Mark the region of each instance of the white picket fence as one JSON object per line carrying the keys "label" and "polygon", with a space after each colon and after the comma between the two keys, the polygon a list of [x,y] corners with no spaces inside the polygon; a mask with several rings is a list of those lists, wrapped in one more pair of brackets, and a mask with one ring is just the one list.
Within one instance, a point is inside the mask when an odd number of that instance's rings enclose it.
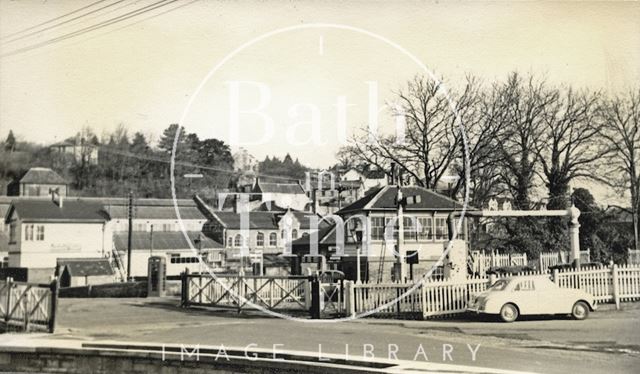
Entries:
{"label": "white picket fence", "polygon": [[[491,277],[475,277],[455,282],[448,280],[430,280],[417,286],[413,283],[402,284],[398,283],[365,284],[356,284],[352,282],[345,282],[345,309],[349,315],[372,315],[384,317],[415,317],[428,318],[465,312],[469,301],[476,295],[486,290],[498,277]],[[597,302],[614,302],[619,306],[619,302],[640,300],[640,265],[614,265],[610,267],[600,267],[584,268],[578,271],[572,269],[561,271],[555,270],[550,276],[561,287],[582,289],[593,295]],[[541,275],[549,273],[537,271],[518,274],[519,275]]]}
{"label": "white picket fence", "polygon": [[494,251],[487,253],[484,251],[471,251],[472,265],[473,274],[485,275],[488,270],[493,267],[524,266],[528,264],[526,253],[513,253],[511,254],[501,253]]}

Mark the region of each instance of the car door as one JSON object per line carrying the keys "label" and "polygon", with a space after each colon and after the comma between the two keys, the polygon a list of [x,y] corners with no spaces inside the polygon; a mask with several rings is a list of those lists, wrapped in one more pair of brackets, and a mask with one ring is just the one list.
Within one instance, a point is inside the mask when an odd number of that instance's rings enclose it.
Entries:
{"label": "car door", "polygon": [[539,300],[539,304],[538,306],[540,314],[550,314],[569,313],[574,302],[574,299],[569,290],[560,288],[549,279],[544,278],[536,281],[536,289],[538,293]]}
{"label": "car door", "polygon": [[514,300],[519,309],[521,315],[528,314],[534,314],[539,313],[538,306],[540,300],[535,287],[535,283],[533,279],[523,279],[517,281],[513,289]]}

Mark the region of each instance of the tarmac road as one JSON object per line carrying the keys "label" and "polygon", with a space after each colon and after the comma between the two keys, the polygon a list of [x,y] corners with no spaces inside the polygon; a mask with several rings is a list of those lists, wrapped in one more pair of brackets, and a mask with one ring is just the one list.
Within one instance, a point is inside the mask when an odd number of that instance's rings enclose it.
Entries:
{"label": "tarmac road", "polygon": [[265,317],[258,312],[239,315],[234,311],[227,310],[183,309],[177,307],[178,299],[150,299],[60,299],[59,316],[56,338],[78,338],[90,340],[116,340],[152,343],[183,344],[188,347],[198,345],[221,345],[228,347],[243,347],[248,346],[266,349],[306,351],[316,354],[329,353],[354,356],[372,356],[386,358],[449,363],[544,373],[635,373],[640,363],[640,304],[625,304],[620,312],[607,305],[584,321],[576,321],[566,318],[533,318],[508,324],[471,315],[454,320],[406,321],[371,319],[337,323],[305,323]]}

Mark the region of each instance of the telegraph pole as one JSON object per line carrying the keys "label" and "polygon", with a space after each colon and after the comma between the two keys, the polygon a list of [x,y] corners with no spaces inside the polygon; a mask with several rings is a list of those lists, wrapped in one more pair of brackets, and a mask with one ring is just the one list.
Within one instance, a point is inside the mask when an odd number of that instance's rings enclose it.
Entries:
{"label": "telegraph pole", "polygon": [[128,205],[128,231],[127,254],[127,279],[130,280],[131,278],[131,265],[132,243],[133,221],[133,194],[131,190],[129,194]]}
{"label": "telegraph pole", "polygon": [[397,185],[397,220],[398,224],[397,247],[396,246],[397,254],[397,263],[398,281],[403,282],[406,277],[407,273],[406,268],[406,254],[402,245],[404,238],[403,211],[403,195],[401,189],[401,185],[399,182]]}

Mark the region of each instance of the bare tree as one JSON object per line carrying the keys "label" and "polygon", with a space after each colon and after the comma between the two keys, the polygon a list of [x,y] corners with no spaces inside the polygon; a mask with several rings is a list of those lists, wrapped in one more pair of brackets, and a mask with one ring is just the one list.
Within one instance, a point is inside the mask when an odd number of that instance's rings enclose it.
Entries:
{"label": "bare tree", "polygon": [[539,160],[538,151],[543,134],[545,108],[558,100],[557,91],[548,90],[543,80],[539,81],[530,76],[526,80],[514,72],[499,89],[499,93],[495,99],[497,121],[503,121],[499,143],[501,155],[501,179],[505,183],[513,198],[515,208],[524,210],[532,208],[530,194],[533,187]]}
{"label": "bare tree", "polygon": [[[404,174],[415,180],[417,184],[429,188],[435,188],[444,176],[451,172],[451,167],[454,160],[462,155],[461,141],[462,137],[455,113],[448,98],[444,93],[442,83],[422,77],[417,77],[408,83],[406,90],[397,94],[400,109],[395,109],[393,115],[404,115],[406,123],[404,136],[371,133],[368,127],[354,137],[348,146],[343,149],[341,153],[346,154],[362,163],[369,164],[383,170],[389,170],[390,163],[395,163]],[[462,118],[476,101],[477,89],[474,81],[469,81],[462,93],[457,96],[449,92],[454,98],[458,115]]]}
{"label": "bare tree", "polygon": [[459,114],[459,118],[464,126],[466,138],[466,148],[461,150],[460,156],[454,163],[454,168],[458,175],[457,183],[452,192],[454,196],[463,189],[466,182],[466,172],[467,164],[463,158],[468,157],[468,164],[470,179],[469,189],[471,205],[478,207],[482,207],[493,197],[500,193],[503,188],[500,178],[500,165],[503,160],[503,156],[500,150],[501,137],[506,121],[501,120],[502,108],[497,100],[500,92],[497,85],[492,86],[490,90],[481,90],[481,85],[473,78],[469,78],[467,87],[474,87],[477,91],[468,97],[475,99],[465,107],[465,111]]}
{"label": "bare tree", "polygon": [[570,88],[565,88],[561,90],[554,90],[553,94],[557,99],[549,102],[544,109],[542,131],[542,137],[537,150],[540,160],[542,176],[548,190],[549,196],[548,209],[566,209],[569,199],[569,183],[576,178],[598,179],[597,174],[593,172],[594,164],[602,160],[611,149],[600,139],[604,124],[599,114],[601,107],[601,94],[585,92],[578,93]]}
{"label": "bare tree", "polygon": [[608,142],[613,151],[608,159],[610,167],[608,171],[609,183],[614,187],[627,189],[630,196],[630,207],[627,211],[631,213],[633,218],[635,248],[638,249],[638,211],[640,207],[640,176],[638,168],[640,161],[640,88],[628,92],[626,96],[616,98],[607,102],[603,115],[605,122],[605,130],[602,135]]}

